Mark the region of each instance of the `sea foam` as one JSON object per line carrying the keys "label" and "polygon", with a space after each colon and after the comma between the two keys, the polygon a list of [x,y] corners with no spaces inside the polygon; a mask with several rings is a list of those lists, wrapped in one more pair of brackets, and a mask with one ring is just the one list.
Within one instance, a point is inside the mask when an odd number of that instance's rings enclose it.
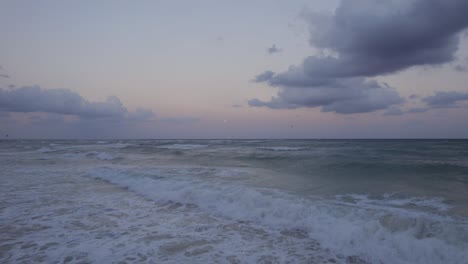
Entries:
{"label": "sea foam", "polygon": [[166,145],[158,146],[158,148],[172,149],[179,150],[187,150],[198,149],[207,148],[208,146],[209,145],[193,144],[174,144],[170,145]]}
{"label": "sea foam", "polygon": [[89,175],[129,189],[157,201],[171,201],[188,204],[194,204],[205,211],[218,216],[255,223],[276,230],[287,230],[294,229],[301,230],[320,242],[323,246],[333,251],[350,256],[357,255],[373,263],[393,263],[397,264],[422,263],[463,263],[468,257],[468,249],[467,223],[459,223],[448,217],[433,216],[427,213],[410,212],[403,209],[395,210],[383,207],[371,209],[337,204],[333,201],[313,200],[277,190],[262,188],[256,188],[232,184],[225,184],[220,181],[206,181],[189,177],[178,177],[159,171],[159,174],[142,176],[138,170],[106,168],[91,169]]}
{"label": "sea foam", "polygon": [[47,153],[55,151],[47,147],[42,147],[38,149],[37,148],[36,152],[41,153]]}

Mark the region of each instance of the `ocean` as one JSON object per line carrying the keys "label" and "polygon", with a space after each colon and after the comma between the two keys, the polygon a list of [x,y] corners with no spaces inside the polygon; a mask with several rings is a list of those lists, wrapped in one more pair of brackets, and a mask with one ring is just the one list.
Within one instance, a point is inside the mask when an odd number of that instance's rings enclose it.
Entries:
{"label": "ocean", "polygon": [[468,263],[468,140],[5,140],[0,142],[0,263],[380,263],[401,264],[434,263],[459,264]]}

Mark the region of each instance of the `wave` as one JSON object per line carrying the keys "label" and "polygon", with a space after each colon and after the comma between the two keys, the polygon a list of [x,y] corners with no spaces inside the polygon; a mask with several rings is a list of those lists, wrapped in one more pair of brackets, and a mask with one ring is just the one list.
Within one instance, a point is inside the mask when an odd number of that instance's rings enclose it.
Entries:
{"label": "wave", "polygon": [[107,144],[104,146],[116,149],[122,149],[133,146],[136,144],[126,143],[116,143],[112,144]]}
{"label": "wave", "polygon": [[107,152],[103,152],[96,155],[96,157],[97,159],[102,160],[112,160],[116,159],[115,157],[110,154],[106,153]]}
{"label": "wave", "polygon": [[346,195],[337,195],[336,198],[343,201],[347,203],[359,205],[361,207],[373,208],[376,206],[390,206],[398,208],[405,208],[410,207],[423,210],[428,209],[432,211],[445,212],[454,207],[449,204],[447,204],[445,200],[441,198],[425,197],[416,197],[402,198],[395,195],[389,194],[385,194],[380,196],[372,195],[372,198],[370,195],[356,194],[348,194]]}
{"label": "wave", "polygon": [[199,149],[206,148],[210,145],[191,144],[173,144],[171,145],[166,145],[158,146],[158,148],[172,149],[181,150],[186,150]]}
{"label": "wave", "polygon": [[233,219],[253,222],[275,230],[294,229],[302,230],[330,250],[350,256],[357,255],[373,263],[393,263],[398,264],[421,263],[463,263],[468,257],[468,223],[428,213],[382,206],[373,208],[363,208],[358,205],[340,204],[336,201],[315,200],[272,189],[247,187],[219,181],[206,181],[195,178],[176,176],[155,170],[153,175],[143,174],[139,171],[108,168],[99,168],[90,171],[89,176],[121,186],[157,201],[171,201],[196,205],[201,209],[216,215]]}
{"label": "wave", "polygon": [[258,148],[263,150],[278,151],[296,151],[305,150],[308,148],[302,147],[291,147],[281,146],[277,146],[275,147],[260,147]]}
{"label": "wave", "polygon": [[36,152],[41,153],[48,153],[53,152],[55,151],[47,147],[42,147],[38,149],[37,148]]}
{"label": "wave", "polygon": [[79,152],[67,153],[63,154],[63,157],[70,158],[78,158],[89,157],[93,157],[99,160],[114,160],[120,158],[112,155],[106,152],[102,152],[92,151],[90,152]]}

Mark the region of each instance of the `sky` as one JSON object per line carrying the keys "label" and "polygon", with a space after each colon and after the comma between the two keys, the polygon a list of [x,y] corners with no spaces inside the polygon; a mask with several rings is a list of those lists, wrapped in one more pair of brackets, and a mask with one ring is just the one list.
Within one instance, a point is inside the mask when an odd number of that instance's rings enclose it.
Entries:
{"label": "sky", "polygon": [[468,137],[468,0],[290,0],[263,0],[241,1],[213,0],[187,1],[178,0],[156,1],[51,1],[1,0],[0,13],[0,138],[44,138],[463,138]]}

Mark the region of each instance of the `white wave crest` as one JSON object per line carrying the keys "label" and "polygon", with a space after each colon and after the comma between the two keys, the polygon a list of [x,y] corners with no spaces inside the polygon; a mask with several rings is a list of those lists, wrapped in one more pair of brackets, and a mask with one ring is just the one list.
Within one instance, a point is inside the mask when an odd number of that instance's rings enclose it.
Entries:
{"label": "white wave crest", "polygon": [[191,144],[174,144],[170,145],[166,145],[158,146],[158,148],[172,149],[181,150],[187,150],[198,149],[207,148],[208,146],[209,145]]}
{"label": "white wave crest", "polygon": [[36,150],[36,152],[43,153],[49,153],[55,151],[47,147],[41,147],[41,148]]}
{"label": "white wave crest", "polygon": [[106,152],[102,152],[92,151],[90,152],[77,152],[67,153],[63,154],[63,157],[68,158],[77,158],[92,157],[99,160],[113,160],[118,158]]}
{"label": "white wave crest", "polygon": [[396,197],[390,194],[386,194],[380,197],[373,199],[370,195],[354,194],[349,194],[347,195],[337,195],[337,198],[344,201],[364,207],[387,206],[402,207],[406,207],[427,208],[443,212],[447,211],[453,207],[443,201],[445,200],[441,198],[417,197],[403,198]]}
{"label": "white wave crest", "polygon": [[115,157],[108,153],[104,152],[97,154],[96,157],[97,159],[102,160],[114,160],[115,158]]}
{"label": "white wave crest", "polygon": [[299,229],[309,233],[312,238],[319,240],[323,246],[341,254],[358,255],[373,263],[393,263],[398,264],[421,263],[462,263],[468,259],[467,223],[458,223],[448,218],[432,218],[430,214],[407,213],[408,211],[392,211],[361,208],[357,206],[339,205],[325,201],[315,201],[276,190],[255,188],[185,177],[174,177],[170,175],[139,176],[139,172],[104,168],[90,170],[90,176],[116,184],[154,200],[171,201],[197,205],[201,209],[216,215],[246,221],[250,221],[274,229]]}

